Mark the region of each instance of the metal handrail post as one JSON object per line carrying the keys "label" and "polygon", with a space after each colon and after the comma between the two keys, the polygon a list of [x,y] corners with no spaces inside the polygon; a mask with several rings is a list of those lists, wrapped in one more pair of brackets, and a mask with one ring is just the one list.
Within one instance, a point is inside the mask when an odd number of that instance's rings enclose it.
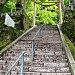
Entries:
{"label": "metal handrail post", "polygon": [[21,58],[21,74],[19,75],[23,75],[24,67],[24,53]]}
{"label": "metal handrail post", "polygon": [[34,57],[34,39],[32,39],[32,60]]}
{"label": "metal handrail post", "polygon": [[42,27],[39,32],[39,36],[41,39],[42,35]]}
{"label": "metal handrail post", "polygon": [[24,55],[25,51],[22,52],[22,53],[15,62],[9,69],[5,75],[8,75],[12,69],[16,64],[23,55],[23,62],[24,60]]}
{"label": "metal handrail post", "polygon": [[34,40],[39,33],[40,38],[41,36],[42,38],[42,26],[37,32],[33,38],[32,39],[32,60],[34,57],[34,52],[35,54],[34,47]]}

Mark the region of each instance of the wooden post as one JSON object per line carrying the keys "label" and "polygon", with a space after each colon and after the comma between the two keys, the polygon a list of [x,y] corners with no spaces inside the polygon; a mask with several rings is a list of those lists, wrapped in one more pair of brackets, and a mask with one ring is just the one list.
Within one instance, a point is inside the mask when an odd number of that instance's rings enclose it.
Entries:
{"label": "wooden post", "polygon": [[62,22],[62,11],[61,4],[61,0],[59,0],[59,23],[61,26]]}
{"label": "wooden post", "polygon": [[14,0],[12,0],[12,4],[11,11],[11,15],[14,15],[12,14],[13,12],[13,8]]}
{"label": "wooden post", "polygon": [[24,14],[24,10],[23,12],[24,8],[24,0],[20,0],[20,2],[22,6],[21,10],[20,11],[23,16]]}
{"label": "wooden post", "polygon": [[24,11],[26,11],[26,0],[21,0],[22,6]]}
{"label": "wooden post", "polygon": [[63,11],[65,12],[65,9],[64,0],[61,0],[61,6]]}
{"label": "wooden post", "polygon": [[26,0],[24,0],[24,5],[25,11],[26,13]]}
{"label": "wooden post", "polygon": [[33,26],[35,26],[35,22],[36,12],[36,2],[35,1],[37,0],[34,0],[34,10],[33,21]]}

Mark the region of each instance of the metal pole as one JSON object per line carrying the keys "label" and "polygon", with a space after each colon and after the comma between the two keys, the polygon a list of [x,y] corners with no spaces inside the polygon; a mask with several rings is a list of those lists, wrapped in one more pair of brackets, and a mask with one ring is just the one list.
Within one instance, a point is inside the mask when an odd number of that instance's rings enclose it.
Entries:
{"label": "metal pole", "polygon": [[39,32],[39,36],[41,39],[42,36],[42,26]]}
{"label": "metal pole", "polygon": [[34,10],[33,21],[33,26],[35,26],[35,22],[36,12],[36,2],[35,1],[37,0],[34,0]]}
{"label": "metal pole", "polygon": [[32,39],[32,60],[34,57],[34,39]]}
{"label": "metal pole", "polygon": [[59,0],[59,23],[61,26],[62,22],[62,11],[61,4],[61,0]]}
{"label": "metal pole", "polygon": [[19,75],[23,75],[24,67],[24,52],[21,59],[21,74]]}
{"label": "metal pole", "polygon": [[24,50],[22,53],[15,62],[9,69],[5,75],[8,75],[12,69],[16,64],[25,52]]}

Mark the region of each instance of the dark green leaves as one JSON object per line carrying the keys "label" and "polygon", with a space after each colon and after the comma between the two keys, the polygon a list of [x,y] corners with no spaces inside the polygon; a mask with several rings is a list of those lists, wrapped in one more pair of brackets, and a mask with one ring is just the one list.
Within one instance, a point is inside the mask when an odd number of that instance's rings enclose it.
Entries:
{"label": "dark green leaves", "polygon": [[64,0],[64,4],[67,5],[69,4],[69,0]]}

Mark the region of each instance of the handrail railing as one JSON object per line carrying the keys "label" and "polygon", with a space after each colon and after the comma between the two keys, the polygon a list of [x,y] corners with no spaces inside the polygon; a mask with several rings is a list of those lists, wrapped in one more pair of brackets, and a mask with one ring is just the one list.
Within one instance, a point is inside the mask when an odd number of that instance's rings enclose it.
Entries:
{"label": "handrail railing", "polygon": [[11,71],[12,69],[16,64],[19,60],[21,57],[21,71],[20,75],[23,75],[23,71],[24,65],[24,55],[25,51],[23,51],[21,55],[19,57],[11,67],[7,72],[5,75],[8,75]]}
{"label": "handrail railing", "polygon": [[34,48],[34,43],[35,45],[34,40],[39,33],[40,35],[38,36],[42,37],[42,26],[37,32],[32,39],[32,61],[34,58],[34,51],[35,53]]}
{"label": "handrail railing", "polygon": [[37,31],[37,32],[32,39],[33,41],[35,38],[38,34],[40,32],[41,28]]}
{"label": "handrail railing", "polygon": [[[5,75],[8,75],[10,72],[10,75],[11,75],[11,72],[13,68],[20,59],[21,57],[21,71],[20,75],[23,75],[24,67],[24,55],[25,51],[24,50],[21,54],[11,67],[7,72]],[[39,34],[37,33],[41,33],[41,27],[37,32],[32,39],[32,57],[34,57],[34,41],[35,37]]]}

